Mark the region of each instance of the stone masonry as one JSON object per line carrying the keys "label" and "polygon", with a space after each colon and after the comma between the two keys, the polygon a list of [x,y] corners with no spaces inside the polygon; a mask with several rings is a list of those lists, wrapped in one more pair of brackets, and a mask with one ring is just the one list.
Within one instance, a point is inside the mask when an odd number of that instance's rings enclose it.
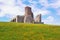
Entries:
{"label": "stone masonry", "polygon": [[20,16],[18,14],[13,20],[12,18],[11,22],[19,22],[23,23],[24,21],[24,16]]}
{"label": "stone masonry", "polygon": [[40,21],[42,21],[41,18],[41,14],[40,14],[36,16],[35,23],[39,23],[43,24],[44,23]]}
{"label": "stone masonry", "polygon": [[25,7],[25,14],[24,17],[25,15],[24,19],[24,23],[33,23],[33,14],[30,7],[26,6],[28,7]]}
{"label": "stone masonry", "polygon": [[22,16],[18,15],[10,21],[12,22],[16,22],[27,23],[35,23],[39,24],[42,23],[43,25],[43,22],[41,22],[41,14],[37,15],[34,21],[34,18],[33,13],[31,9],[31,7],[27,7],[29,6],[25,7],[25,14]]}

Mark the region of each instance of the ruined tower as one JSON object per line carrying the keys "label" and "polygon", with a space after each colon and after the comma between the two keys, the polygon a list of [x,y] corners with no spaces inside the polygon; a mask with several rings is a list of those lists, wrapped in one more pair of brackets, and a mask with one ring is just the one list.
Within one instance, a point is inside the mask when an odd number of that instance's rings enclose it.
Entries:
{"label": "ruined tower", "polygon": [[43,20],[41,18],[41,14],[40,14],[36,16],[35,23],[38,23],[41,24],[39,23],[44,24],[41,20]]}
{"label": "ruined tower", "polygon": [[25,13],[24,17],[25,15],[24,19],[24,23],[32,23],[33,21],[33,14],[30,7],[26,6],[28,7],[25,7]]}
{"label": "ruined tower", "polygon": [[31,15],[33,19],[33,14],[31,8],[27,6],[26,8],[25,6],[25,16],[30,15]]}
{"label": "ruined tower", "polygon": [[40,14],[36,16],[36,20],[34,21],[38,22],[41,22],[41,14]]}
{"label": "ruined tower", "polygon": [[27,7],[29,6],[25,7],[25,15],[22,16],[18,15],[11,20],[11,22],[15,22],[26,23],[31,23],[40,24],[44,24],[41,20],[41,14],[37,15],[35,21],[34,18],[33,13],[31,9],[31,7]]}

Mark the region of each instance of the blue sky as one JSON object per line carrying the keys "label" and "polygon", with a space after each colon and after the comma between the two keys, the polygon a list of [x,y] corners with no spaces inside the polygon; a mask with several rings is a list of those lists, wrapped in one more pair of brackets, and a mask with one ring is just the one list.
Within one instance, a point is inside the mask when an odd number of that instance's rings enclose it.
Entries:
{"label": "blue sky", "polygon": [[38,14],[42,14],[42,21],[46,24],[51,24],[60,25],[60,0],[0,0],[0,21],[4,22],[8,22],[14,17],[17,15],[24,15],[24,7],[28,6],[32,8],[32,12],[33,12],[35,18]]}

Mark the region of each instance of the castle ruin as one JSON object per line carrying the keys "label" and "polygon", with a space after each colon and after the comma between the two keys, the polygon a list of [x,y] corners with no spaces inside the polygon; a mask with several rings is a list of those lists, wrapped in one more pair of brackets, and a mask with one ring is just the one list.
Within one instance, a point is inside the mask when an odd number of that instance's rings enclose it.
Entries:
{"label": "castle ruin", "polygon": [[32,12],[30,7],[26,6],[28,7],[25,7],[25,14],[22,16],[18,15],[10,21],[12,22],[16,22],[27,23],[32,23],[43,24],[43,22],[41,22],[41,14],[37,15],[35,21],[34,19],[33,12]]}

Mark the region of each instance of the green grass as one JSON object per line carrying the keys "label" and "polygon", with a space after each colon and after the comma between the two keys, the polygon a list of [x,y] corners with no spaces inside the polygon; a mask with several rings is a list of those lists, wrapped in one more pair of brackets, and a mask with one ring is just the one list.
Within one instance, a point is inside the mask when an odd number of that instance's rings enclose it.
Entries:
{"label": "green grass", "polygon": [[60,40],[60,26],[56,26],[55,24],[55,26],[53,25],[39,24],[29,24],[21,23],[17,23],[9,22],[11,23],[7,22],[0,22],[0,40]]}

